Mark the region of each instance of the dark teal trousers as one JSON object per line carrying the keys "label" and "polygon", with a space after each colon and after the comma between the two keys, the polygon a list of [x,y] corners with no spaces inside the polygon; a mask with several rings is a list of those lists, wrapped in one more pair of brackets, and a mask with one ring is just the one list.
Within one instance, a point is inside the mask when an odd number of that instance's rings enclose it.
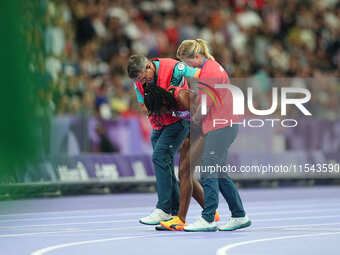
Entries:
{"label": "dark teal trousers", "polygon": [[[226,173],[201,173],[201,180],[204,191],[204,208],[201,216],[208,222],[213,222],[216,209],[217,209],[219,201],[219,189],[228,204],[232,217],[244,217],[245,213],[239,193],[233,182]],[[225,166],[227,162],[228,149],[235,139],[238,132],[238,126],[234,125],[233,127],[228,127],[212,131],[207,134],[205,138],[204,150],[201,163],[201,169],[208,169],[209,166]]]}
{"label": "dark teal trousers", "polygon": [[156,182],[158,198],[158,202],[156,208],[162,209],[165,212],[173,215],[177,215],[179,204],[179,184],[176,179],[174,171],[174,157],[185,138],[188,136],[190,127],[188,122],[184,120],[179,120],[178,122],[164,127],[160,130],[153,130],[151,138],[153,149],[152,161],[155,169]]}

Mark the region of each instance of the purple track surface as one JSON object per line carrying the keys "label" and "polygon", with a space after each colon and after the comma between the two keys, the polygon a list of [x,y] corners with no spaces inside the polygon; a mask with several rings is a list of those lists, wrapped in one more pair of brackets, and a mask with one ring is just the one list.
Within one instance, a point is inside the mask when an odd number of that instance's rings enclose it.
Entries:
{"label": "purple track surface", "polygon": [[[152,210],[156,200],[156,194],[130,194],[100,195],[0,202],[0,255],[75,255],[79,254],[84,255],[92,254],[101,255],[131,255],[136,254],[161,255],[186,254],[205,255],[210,254],[227,255],[285,255],[292,254],[300,255],[339,254],[340,228],[340,187],[316,187],[310,188],[250,189],[240,191],[245,207],[253,225],[246,229],[229,232],[220,232],[198,233],[155,231],[153,226],[146,226],[138,223],[138,218],[145,216]],[[188,222],[194,221],[196,217],[200,215],[200,208],[193,200],[189,209]],[[230,215],[225,202],[221,196],[219,210],[222,217],[220,224],[226,221]]]}

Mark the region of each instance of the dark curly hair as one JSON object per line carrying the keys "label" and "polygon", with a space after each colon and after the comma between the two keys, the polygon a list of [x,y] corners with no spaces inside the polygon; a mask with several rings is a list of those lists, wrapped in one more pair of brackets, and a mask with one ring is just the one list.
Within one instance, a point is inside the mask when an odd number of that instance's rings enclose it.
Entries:
{"label": "dark curly hair", "polygon": [[154,121],[157,126],[162,126],[163,115],[166,113],[170,113],[174,112],[177,116],[177,103],[174,97],[171,93],[160,87],[156,85],[146,84],[144,86],[144,103],[148,111],[148,116],[154,116]]}

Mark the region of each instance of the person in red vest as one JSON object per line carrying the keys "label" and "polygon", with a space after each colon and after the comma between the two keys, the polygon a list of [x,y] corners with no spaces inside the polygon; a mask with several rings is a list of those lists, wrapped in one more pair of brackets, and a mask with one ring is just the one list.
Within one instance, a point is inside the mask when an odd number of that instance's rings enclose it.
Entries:
{"label": "person in red vest", "polygon": [[[216,62],[209,52],[206,42],[200,39],[195,40],[186,40],[182,42],[177,51],[177,57],[185,63],[193,67],[200,68],[198,83],[203,86],[202,89],[209,90],[217,93],[216,97],[220,99],[219,105],[214,98],[207,97],[207,114],[202,117],[202,131],[204,135],[204,144],[203,153],[200,166],[201,172],[201,179],[204,191],[204,207],[201,217],[194,223],[184,227],[184,231],[216,231],[217,227],[214,218],[215,212],[218,206],[218,195],[220,190],[228,205],[231,212],[231,218],[226,224],[217,228],[222,231],[230,231],[250,226],[251,222],[248,218],[245,211],[238,191],[232,180],[226,175],[214,174],[202,171],[210,166],[225,166],[227,162],[227,157],[228,149],[236,138],[238,131],[238,125],[229,125],[230,121],[224,125],[214,125],[213,120],[217,118],[229,119],[237,122],[240,117],[232,115],[232,97],[231,92],[227,89],[214,89],[214,84],[229,84],[229,79],[228,75],[222,66]],[[168,226],[181,224],[186,225],[179,218],[174,217],[171,221],[162,222],[162,225],[168,225]],[[191,196],[189,192],[188,200]]]}
{"label": "person in red vest", "polygon": [[[179,186],[174,173],[174,156],[189,133],[189,122],[176,116],[171,113],[163,113],[157,116],[153,115],[149,116],[150,123],[153,129],[151,139],[153,150],[152,160],[155,170],[156,181],[158,200],[155,210],[149,215],[140,219],[140,223],[150,225],[158,225],[161,221],[170,219],[173,215],[177,215],[179,204]],[[138,55],[134,55],[129,58],[127,69],[129,77],[133,79],[138,101],[143,109],[147,112],[144,104],[145,92],[154,85],[167,90],[171,86],[175,86],[186,87],[187,85],[185,77],[198,77],[200,69],[190,67],[181,62],[168,58],[157,58],[150,61],[144,56]],[[203,205],[203,189],[197,186],[198,199],[200,198]]]}
{"label": "person in red vest", "polygon": [[[194,177],[190,166],[199,163],[198,161],[194,162],[189,161],[192,158],[198,160],[200,159],[202,152],[202,142],[204,142],[200,126],[189,123],[192,125],[190,128],[192,132],[185,140],[180,150],[179,174],[180,188],[180,198],[178,214],[173,219],[180,219],[182,223],[167,225],[162,221],[160,226],[156,226],[156,230],[183,230],[187,212],[191,196],[192,195],[204,209],[204,198],[203,189],[201,185]],[[170,113],[187,121],[190,121],[190,98],[192,94],[190,90],[184,87],[180,87],[172,86],[168,88],[168,91],[158,86],[146,86],[144,90],[144,102],[150,116],[159,119],[165,113]],[[220,221],[220,216],[216,210],[214,221]]]}

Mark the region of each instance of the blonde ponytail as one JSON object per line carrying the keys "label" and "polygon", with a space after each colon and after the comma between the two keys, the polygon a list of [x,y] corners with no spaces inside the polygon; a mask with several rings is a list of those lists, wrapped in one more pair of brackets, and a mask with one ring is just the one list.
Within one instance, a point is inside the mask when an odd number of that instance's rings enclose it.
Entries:
{"label": "blonde ponytail", "polygon": [[207,42],[201,39],[196,39],[194,40],[184,40],[178,48],[176,54],[177,58],[181,59],[186,58],[191,58],[195,57],[195,55],[199,54],[209,59],[215,60],[213,56],[210,53],[210,51],[208,47]]}

